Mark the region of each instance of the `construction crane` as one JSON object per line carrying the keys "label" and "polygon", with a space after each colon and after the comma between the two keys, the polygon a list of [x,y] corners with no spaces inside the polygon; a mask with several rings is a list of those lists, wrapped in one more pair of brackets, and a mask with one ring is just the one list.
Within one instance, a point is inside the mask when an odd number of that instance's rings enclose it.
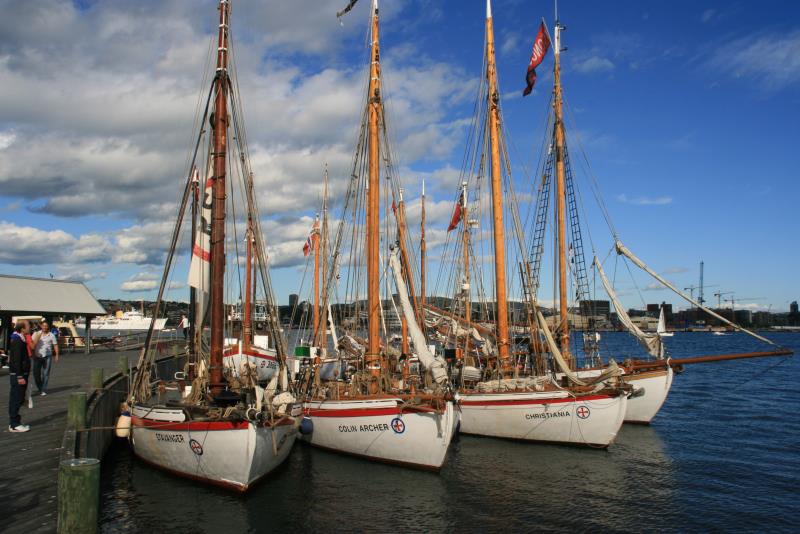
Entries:
{"label": "construction crane", "polygon": [[[718,298],[718,309],[721,309],[721,305],[722,297],[726,295],[732,295],[735,293],[732,291],[728,291],[724,292],[720,291],[714,292],[714,296]],[[728,300],[727,298],[726,301]]]}
{"label": "construction crane", "polygon": [[[690,291],[690,298],[694,299],[694,290],[701,290],[704,288],[714,287],[718,287],[718,285],[707,285],[703,286],[697,285],[699,286],[691,286],[683,288],[684,291]],[[702,305],[705,303],[705,299],[701,297],[698,297],[698,303]]]}

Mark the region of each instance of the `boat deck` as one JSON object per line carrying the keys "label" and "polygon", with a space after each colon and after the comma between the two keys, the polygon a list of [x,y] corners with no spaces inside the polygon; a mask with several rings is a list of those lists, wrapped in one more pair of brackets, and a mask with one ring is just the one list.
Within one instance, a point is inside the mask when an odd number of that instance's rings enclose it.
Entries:
{"label": "boat deck", "polygon": [[67,401],[70,394],[77,391],[89,391],[90,368],[104,367],[106,377],[116,373],[119,357],[124,354],[134,366],[138,355],[137,351],[105,351],[92,353],[88,356],[83,353],[66,353],[51,371],[48,396],[39,397],[34,383],[33,388],[34,409],[28,409],[26,404],[21,410],[22,422],[31,426],[31,431],[27,433],[9,433],[8,428],[7,406],[10,385],[7,373],[0,377],[0,396],[3,405],[0,435],[0,492],[3,501],[1,506],[3,519],[2,531],[6,533],[48,533],[56,531],[57,515],[57,475],[63,435],[66,425]]}

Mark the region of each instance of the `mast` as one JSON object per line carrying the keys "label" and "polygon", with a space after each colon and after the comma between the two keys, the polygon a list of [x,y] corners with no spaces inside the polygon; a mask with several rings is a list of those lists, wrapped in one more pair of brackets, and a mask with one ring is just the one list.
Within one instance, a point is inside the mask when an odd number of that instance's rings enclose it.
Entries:
{"label": "mast", "polygon": [[[462,245],[463,251],[463,271],[464,269],[462,290],[464,295],[464,321],[468,328],[471,323],[471,298],[470,275],[469,250],[469,244],[470,240],[467,204],[467,182],[463,182],[461,195],[462,203],[461,207],[462,213],[463,233],[462,231],[463,241]],[[470,334],[467,334],[465,342],[464,355],[466,357],[469,350]]]}
{"label": "mast", "polygon": [[[194,286],[190,284],[190,300],[188,316],[189,324],[189,355],[195,355],[195,338],[197,314],[197,292]],[[192,200],[191,211],[192,229],[191,227],[192,244],[194,247],[194,240],[197,233],[197,221],[199,202],[199,173],[195,167],[193,174],[191,189]],[[189,367],[190,378],[194,378],[194,365]]]}
{"label": "mast", "polygon": [[557,19],[554,31],[554,106],[555,118],[554,122],[556,159],[556,207],[558,258],[559,288],[559,310],[560,326],[559,347],[566,361],[571,364],[572,358],[569,347],[568,303],[567,278],[566,224],[565,173],[565,136],[562,111],[562,93],[560,75],[560,34],[562,27]]}
{"label": "mast", "polygon": [[317,342],[319,334],[320,320],[320,256],[319,213],[316,218],[312,232],[312,241],[314,260],[313,287],[313,296],[314,300],[312,309],[313,343]]}
{"label": "mast", "polygon": [[464,320],[467,324],[471,323],[471,309],[470,286],[469,239],[470,241],[467,205],[467,182],[463,182],[462,185],[461,204],[463,227],[462,240],[463,258],[463,281],[462,290],[465,296]]}
{"label": "mast", "polygon": [[[423,177],[422,184],[421,207],[420,240],[420,262],[421,276],[420,299],[420,314],[424,320],[426,295],[426,252],[425,229],[425,182]],[[424,328],[424,323],[420,325]]]}
{"label": "mast", "polygon": [[496,331],[498,355],[503,362],[503,367],[507,368],[509,364],[509,355],[506,274],[502,190],[502,176],[500,156],[499,107],[499,97],[495,59],[493,25],[491,9],[491,0],[487,0],[486,27],[486,43],[488,90],[488,102],[491,156],[491,182],[493,222],[493,236],[495,251],[494,259],[495,265],[496,325]]}
{"label": "mast", "polygon": [[422,318],[422,312],[418,305],[418,301],[415,289],[410,260],[406,243],[406,229],[405,206],[402,188],[399,191],[399,201],[396,207],[395,215],[398,225],[398,242],[401,254],[401,259],[406,281],[410,294],[414,308],[417,312],[417,319],[419,324],[421,324]]}
{"label": "mast", "polygon": [[324,178],[324,184],[322,214],[321,245],[321,274],[323,285],[321,289],[322,293],[322,307],[320,321],[322,327],[318,335],[317,346],[327,349],[328,302],[328,289],[327,282],[328,278],[327,267],[327,258],[328,220],[328,170],[326,163]]}
{"label": "mast", "polygon": [[376,393],[378,389],[378,379],[381,373],[380,337],[381,316],[380,318],[381,306],[379,282],[380,212],[380,169],[379,124],[381,109],[380,78],[380,66],[378,4],[377,0],[373,0],[372,31],[370,74],[368,93],[368,190],[366,224],[367,271],[368,339],[365,360],[366,366],[374,380],[370,384],[370,393]]}
{"label": "mast", "polygon": [[228,49],[228,28],[229,4],[228,0],[219,0],[219,11],[218,48],[216,66],[215,91],[215,104],[212,118],[214,171],[212,193],[211,266],[210,317],[210,382],[213,388],[218,390],[222,382],[222,370],[224,335],[223,327],[224,317],[225,236],[226,200],[226,165],[228,112],[227,106],[228,79],[227,75]]}
{"label": "mast", "polygon": [[248,214],[248,223],[246,233],[246,270],[245,291],[244,312],[242,320],[242,343],[243,349],[249,349],[252,333],[252,295],[253,291],[252,274],[253,271],[252,266],[253,260],[252,247],[253,249],[252,220]]}

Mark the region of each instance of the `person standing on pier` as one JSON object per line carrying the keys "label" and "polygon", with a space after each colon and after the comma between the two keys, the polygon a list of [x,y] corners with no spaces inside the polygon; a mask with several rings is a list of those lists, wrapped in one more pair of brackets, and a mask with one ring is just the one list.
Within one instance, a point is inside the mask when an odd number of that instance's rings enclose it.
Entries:
{"label": "person standing on pier", "polygon": [[189,320],[186,315],[182,315],[181,320],[179,324],[179,327],[182,331],[185,340],[188,340],[188,336],[189,332],[190,324]]}
{"label": "person standing on pier", "polygon": [[15,327],[10,343],[9,375],[10,379],[9,414],[9,432],[27,432],[31,428],[22,424],[19,411],[24,402],[30,368],[30,361],[26,337],[29,333],[27,323],[18,323]]}
{"label": "person standing on pier", "polygon": [[52,364],[58,362],[60,355],[57,339],[51,330],[48,323],[42,322],[40,325],[41,329],[34,349],[33,364],[33,374],[36,384],[41,396],[45,396]]}

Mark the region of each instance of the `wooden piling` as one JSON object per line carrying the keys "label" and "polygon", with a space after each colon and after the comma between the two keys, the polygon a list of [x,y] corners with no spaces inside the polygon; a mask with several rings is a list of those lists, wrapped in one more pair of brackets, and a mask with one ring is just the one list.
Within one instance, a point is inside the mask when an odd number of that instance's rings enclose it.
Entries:
{"label": "wooden piling", "polygon": [[57,530],[59,534],[84,533],[95,533],[97,529],[99,502],[100,468],[100,461],[92,458],[83,458],[60,461],[58,481],[58,519]]}
{"label": "wooden piling", "polygon": [[129,373],[129,364],[127,356],[120,356],[118,359],[118,370],[123,376],[127,376]]}
{"label": "wooden piling", "polygon": [[102,389],[104,381],[104,372],[103,368],[92,368],[90,378],[90,387],[93,389]]}
{"label": "wooden piling", "polygon": [[86,427],[86,417],[87,395],[85,392],[76,392],[71,394],[68,400],[67,425],[75,429],[81,429]]}

